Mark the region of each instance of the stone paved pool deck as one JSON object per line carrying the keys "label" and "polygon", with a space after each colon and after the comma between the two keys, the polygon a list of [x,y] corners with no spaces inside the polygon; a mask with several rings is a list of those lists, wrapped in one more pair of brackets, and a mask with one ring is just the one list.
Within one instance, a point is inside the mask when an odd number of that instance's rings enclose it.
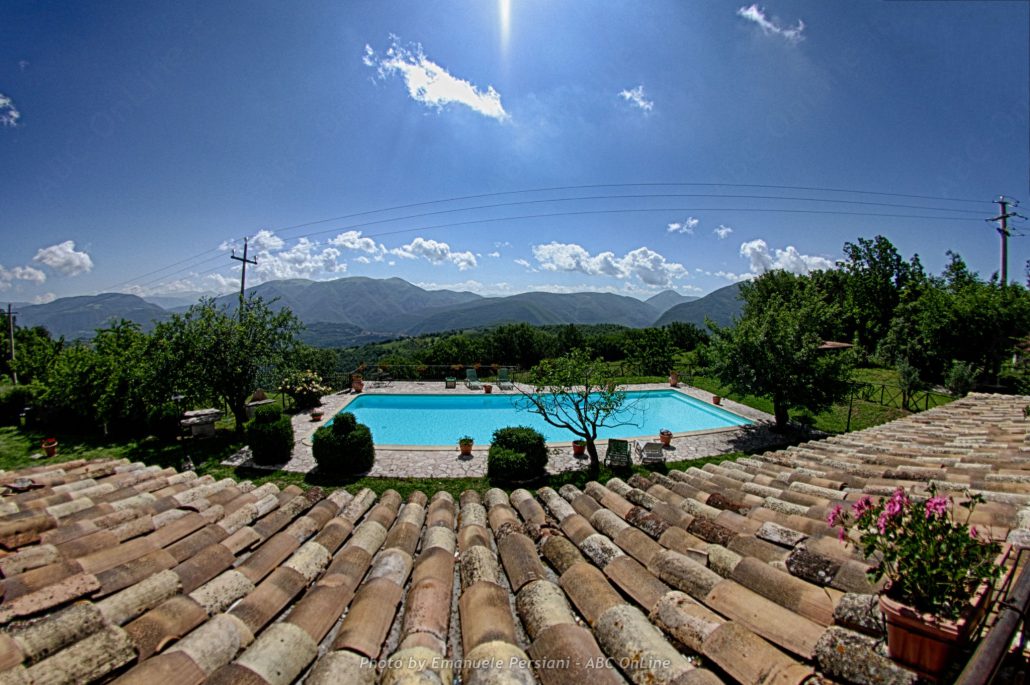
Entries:
{"label": "stone paved pool deck", "polygon": [[[737,451],[753,452],[786,445],[787,439],[769,430],[774,420],[771,415],[723,398],[721,408],[754,421],[750,426],[699,431],[674,436],[666,453],[667,461],[682,461]],[[439,447],[376,445],[375,465],[367,475],[374,477],[456,478],[486,476],[487,445],[476,445],[471,457],[460,457],[456,445]],[[311,438],[315,430],[344,408],[359,395],[348,391],[322,397],[323,420],[315,422],[305,413],[295,415],[292,419],[296,441],[291,459],[285,464],[266,468],[305,473],[317,467],[311,451]],[[460,381],[455,389],[445,389],[442,381],[426,382],[395,381],[387,384],[366,383],[364,394],[483,394],[482,390],[469,390]],[[551,474],[587,468],[589,459],[572,457],[571,443],[549,443],[550,455],[547,470]],[[708,403],[712,402],[712,393],[682,384],[675,390]],[[626,390],[651,390],[670,389],[669,384],[633,384],[624,386]],[[246,453],[241,453],[222,463],[234,466],[252,466]],[[599,454],[603,460],[606,441],[598,441]],[[502,392],[494,385],[493,394],[517,394],[516,390]]]}

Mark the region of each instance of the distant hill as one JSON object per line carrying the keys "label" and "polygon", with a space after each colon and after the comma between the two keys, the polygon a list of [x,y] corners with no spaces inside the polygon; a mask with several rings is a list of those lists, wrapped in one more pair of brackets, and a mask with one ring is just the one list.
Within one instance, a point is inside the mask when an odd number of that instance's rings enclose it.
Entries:
{"label": "distant hill", "polygon": [[[315,281],[300,279],[270,281],[248,289],[246,293],[259,295],[267,301],[278,298],[275,307],[288,307],[305,323],[321,322],[351,324],[367,332],[394,334],[398,332],[398,326],[390,321],[429,309],[483,299],[474,293],[445,290],[425,290],[399,278],[377,279],[362,277],[351,277],[327,281]],[[234,310],[238,302],[238,294],[222,296],[216,301]]]}
{"label": "distant hill", "polygon": [[149,303],[154,304],[167,310],[184,309],[198,302],[205,297],[217,297],[217,293],[209,292],[185,292],[174,295],[150,296],[143,296],[144,300]]}
{"label": "distant hill", "polygon": [[[681,319],[703,325],[705,314],[725,325],[741,308],[735,299],[737,286],[730,286],[699,299],[665,290],[646,302],[631,297],[591,292],[565,294],[533,292],[503,297],[485,298],[474,293],[445,290],[428,291],[398,278],[382,279],[351,277],[328,281],[296,279],[265,282],[247,290],[269,301],[275,300],[274,307],[291,309],[306,327],[300,338],[308,344],[323,347],[346,347],[410,335],[493,326],[504,323],[522,322],[534,325],[577,324],[614,324],[632,327],[644,327]],[[20,306],[18,323],[26,326],[43,325],[54,335],[74,339],[92,338],[95,330],[121,318],[136,322],[149,331],[155,323],[187,308],[178,297],[156,299],[171,306],[168,310],[134,295],[109,294],[63,298],[41,305]],[[233,312],[238,305],[237,293],[217,297],[216,302]]]}
{"label": "distant hill", "polygon": [[417,320],[405,328],[405,332],[412,335],[444,330],[485,327],[502,323],[523,322],[535,325],[575,323],[580,324],[612,323],[641,328],[650,324],[658,313],[655,308],[634,298],[606,293],[583,293],[563,294],[532,292],[497,298],[488,298],[426,312]]}
{"label": "distant hill", "polygon": [[675,321],[691,323],[704,328],[706,317],[720,325],[727,326],[732,324],[734,317],[739,317],[742,310],[742,303],[739,297],[740,283],[735,283],[712,292],[705,296],[695,300],[676,305],[662,314],[653,325],[662,326]]}
{"label": "distant hill", "polygon": [[170,317],[169,312],[134,295],[115,293],[108,293],[98,295],[61,298],[45,304],[24,306],[19,309],[18,324],[25,327],[44,326],[55,336],[62,336],[70,340],[93,338],[96,329],[105,327],[113,322],[123,319],[139,323],[145,331],[152,329],[154,324]]}
{"label": "distant hill", "polygon": [[659,313],[663,313],[673,307],[679,304],[700,299],[696,296],[685,296],[673,290],[665,290],[645,300],[645,302],[655,308]]}

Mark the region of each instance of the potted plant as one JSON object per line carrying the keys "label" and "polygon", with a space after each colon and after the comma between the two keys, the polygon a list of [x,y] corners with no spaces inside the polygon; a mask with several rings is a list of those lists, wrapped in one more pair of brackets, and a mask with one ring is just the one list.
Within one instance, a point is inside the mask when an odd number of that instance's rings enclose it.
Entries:
{"label": "potted plant", "polygon": [[679,383],[679,378],[678,374],[675,370],[669,371],[669,376],[668,378],[670,386],[677,387]]}
{"label": "potted plant", "polygon": [[661,428],[659,435],[659,439],[664,447],[669,447],[673,436],[673,434],[669,429]]}
{"label": "potted plant", "polygon": [[936,487],[931,486],[926,500],[912,498],[900,487],[888,498],[881,497],[875,504],[867,495],[854,503],[849,511],[838,505],[831,510],[827,520],[831,526],[838,527],[840,540],[855,539],[866,558],[879,560],[868,572],[872,581],[888,580],[878,600],[886,621],[888,650],[893,659],[931,678],[941,675],[986,613],[993,581],[998,577],[1006,556],[997,543],[981,538],[976,528],[968,526],[968,520],[982,496],[974,495],[970,498],[964,522],[956,520],[952,498],[937,494]]}
{"label": "potted plant", "polygon": [[712,400],[713,404],[717,405],[721,405],[721,396],[717,395],[713,395]]}
{"label": "potted plant", "polygon": [[471,436],[465,435],[458,439],[458,442],[461,456],[470,456],[472,453],[472,449],[474,440]]}
{"label": "potted plant", "polygon": [[41,443],[41,447],[48,458],[56,455],[58,444],[57,438],[49,437],[43,439]]}
{"label": "potted plant", "polygon": [[492,384],[484,384],[483,387],[485,393],[487,394],[491,394],[492,392]]}
{"label": "potted plant", "polygon": [[363,378],[361,374],[353,374],[351,380],[352,390],[357,393],[363,392],[364,383],[363,385]]}
{"label": "potted plant", "polygon": [[324,415],[323,409],[319,408],[314,408],[316,409],[312,409],[310,413],[311,421],[316,422],[322,420]]}
{"label": "potted plant", "polygon": [[584,456],[586,443],[585,440],[580,439],[572,440],[572,448],[573,456],[578,458],[582,458]]}

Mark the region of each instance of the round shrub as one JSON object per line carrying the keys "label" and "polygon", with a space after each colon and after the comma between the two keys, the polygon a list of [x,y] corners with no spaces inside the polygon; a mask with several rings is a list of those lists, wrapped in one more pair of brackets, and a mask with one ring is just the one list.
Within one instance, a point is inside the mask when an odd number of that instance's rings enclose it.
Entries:
{"label": "round shrub", "polygon": [[246,424],[247,441],[251,448],[254,462],[261,465],[269,465],[283,463],[290,459],[295,441],[290,417],[282,415],[281,410],[274,406],[262,406],[256,411],[254,419]]}
{"label": "round shrub", "polygon": [[375,455],[372,434],[368,427],[357,422],[353,414],[346,412],[334,417],[330,423],[319,428],[313,436],[312,452],[322,474],[331,475],[347,475],[365,473],[373,467]]}
{"label": "round shrub", "polygon": [[532,428],[519,426],[498,429],[494,432],[491,446],[488,451],[487,464],[487,475],[492,478],[509,481],[517,481],[528,480],[542,476],[545,471],[548,457],[546,445],[542,434]]}

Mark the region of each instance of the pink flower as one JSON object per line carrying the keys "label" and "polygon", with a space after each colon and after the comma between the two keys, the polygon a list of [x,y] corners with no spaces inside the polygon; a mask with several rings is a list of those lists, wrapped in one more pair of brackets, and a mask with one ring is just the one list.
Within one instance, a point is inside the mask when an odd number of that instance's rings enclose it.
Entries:
{"label": "pink flower", "polygon": [[935,496],[926,501],[925,506],[925,514],[927,519],[943,516],[947,513],[948,505],[949,502],[947,497],[943,496]]}
{"label": "pink flower", "polygon": [[860,517],[867,511],[873,507],[872,499],[867,495],[865,495],[852,505],[852,511],[856,517]]}
{"label": "pink flower", "polygon": [[828,525],[833,526],[843,523],[842,517],[843,507],[838,504],[831,509],[827,516],[827,521]]}
{"label": "pink flower", "polygon": [[881,535],[886,533],[887,522],[889,518],[886,510],[879,515],[877,522],[877,526]]}
{"label": "pink flower", "polygon": [[970,538],[975,539],[978,537],[978,532],[976,526],[972,526],[969,531]]}
{"label": "pink flower", "polygon": [[844,542],[846,537],[846,532],[844,527],[840,527],[838,531],[838,539],[840,542]]}
{"label": "pink flower", "polygon": [[909,500],[903,489],[899,487],[894,492],[890,499],[886,504],[884,510],[888,517],[894,517],[901,513],[905,505],[909,504]]}

